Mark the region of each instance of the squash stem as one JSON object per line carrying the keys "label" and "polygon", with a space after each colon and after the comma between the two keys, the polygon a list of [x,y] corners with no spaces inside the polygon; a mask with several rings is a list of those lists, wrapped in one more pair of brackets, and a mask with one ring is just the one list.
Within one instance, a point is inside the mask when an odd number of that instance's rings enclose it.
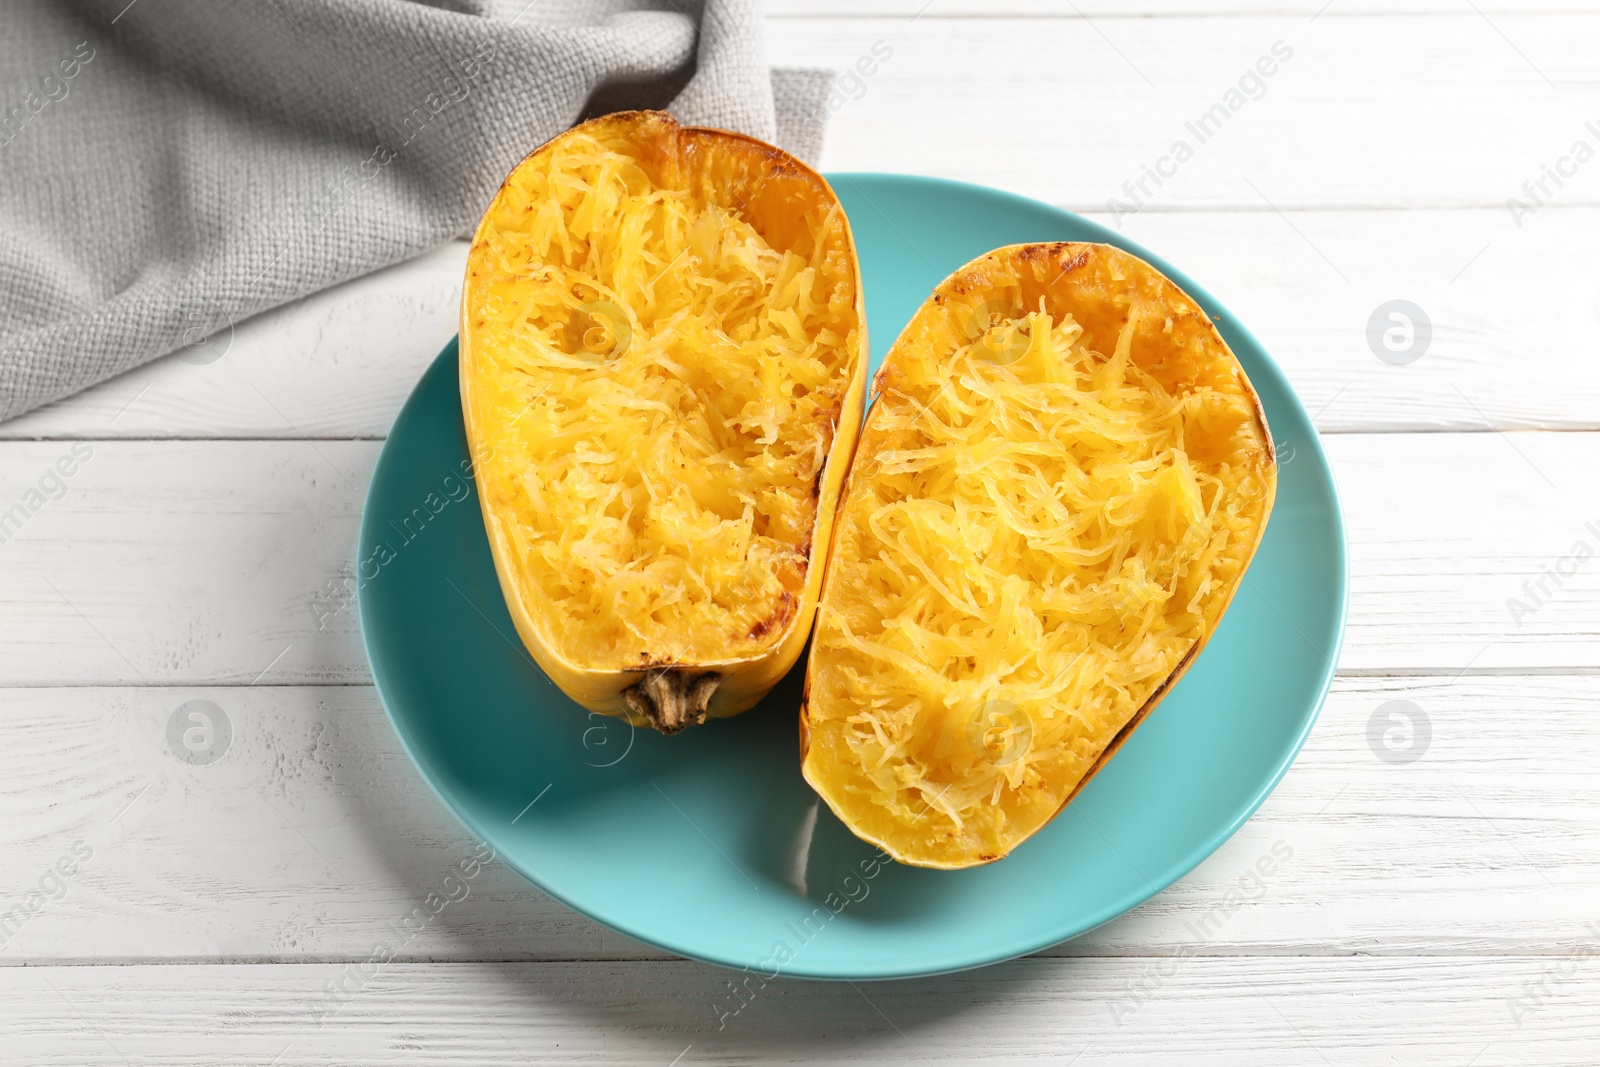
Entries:
{"label": "squash stem", "polygon": [[644,717],[660,732],[669,735],[705,721],[709,701],[723,678],[715,672],[694,674],[669,667],[663,670],[652,670],[622,694],[629,707]]}

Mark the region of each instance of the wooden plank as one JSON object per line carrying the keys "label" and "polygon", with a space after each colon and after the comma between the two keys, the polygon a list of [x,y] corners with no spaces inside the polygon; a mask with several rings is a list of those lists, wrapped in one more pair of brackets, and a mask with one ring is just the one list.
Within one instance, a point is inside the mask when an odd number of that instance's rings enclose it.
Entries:
{"label": "wooden plank", "polygon": [[[1108,198],[1136,199],[1123,183],[1139,181],[1145,166],[1165,168],[1164,180],[1137,197],[1159,209],[1221,207],[1257,210],[1328,207],[1499,208],[1499,224],[1478,242],[1516,230],[1505,203],[1582,138],[1595,148],[1591,45],[1600,29],[1595,15],[1481,14],[1464,5],[1452,15],[1380,17],[1126,18],[787,20],[768,42],[773,62],[855,70],[830,113],[827,164],[838,169],[865,165],[987,183],[1076,209],[1106,211]],[[1600,203],[1600,167],[1580,163],[1541,199],[1572,205]],[[1209,127],[1200,118],[1219,106]]]}
{"label": "wooden plank", "polygon": [[[0,501],[37,509],[14,520],[0,549],[0,603],[4,603],[0,677],[16,684],[150,683],[188,679],[238,683],[366,681],[352,600],[339,592],[342,568],[355,558],[356,533],[368,478],[380,446],[371,442],[270,441],[266,442],[170,441],[166,442],[11,442],[0,446]],[[319,607],[337,616],[320,627]]]}
{"label": "wooden plank", "polygon": [[[10,935],[0,926],[0,964],[53,960],[353,959],[399,937],[402,922],[465,861],[473,871],[465,896],[404,946],[408,958],[461,957],[512,950],[513,957],[631,957],[647,950],[559,905],[498,862],[480,870],[478,845],[441,805],[406,755],[370,687],[258,687],[3,690],[0,701],[13,745],[6,746],[0,825],[9,883],[0,912],[25,902],[24,893],[46,878],[48,902]],[[211,700],[210,720],[228,724],[215,761],[192,766],[176,758],[168,723],[192,724],[180,707],[194,700]],[[61,891],[47,875],[64,855],[77,870]]]}
{"label": "wooden plank", "polygon": [[[375,442],[303,441],[0,442],[0,512],[13,516],[0,549],[0,685],[285,684],[366,682],[368,675],[347,583],[367,478],[380,446]],[[1594,470],[1600,467],[1600,433],[1338,435],[1325,439],[1348,515],[1352,573],[1350,620],[1340,669],[1369,673],[1435,673],[1459,670],[1594,670],[1600,666],[1600,568],[1581,555],[1596,551],[1600,518],[1592,496]],[[75,449],[93,453],[63,479],[60,500],[45,497],[59,482],[50,472]]]}
{"label": "wooden plank", "polygon": [[[379,943],[402,960],[634,958],[664,955],[583,919],[493,861],[465,882],[468,892],[415,937],[400,938],[396,925],[478,849],[413,769],[368,686],[0,690],[0,710],[13,742],[0,750],[0,844],[9,876],[0,912],[21,904],[42,879],[50,901],[0,938],[0,966],[208,960],[291,962],[362,959]],[[1519,954],[1568,951],[1587,943],[1600,883],[1600,858],[1588,845],[1600,830],[1600,734],[1592,729],[1600,677],[1521,677],[1340,680],[1301,759],[1259,813],[1198,870],[1129,915],[1047,954],[1071,956]],[[230,738],[216,762],[191,766],[175,757],[168,724],[195,700],[211,701],[230,725]],[[61,887],[48,875],[63,856],[74,870]]]}
{"label": "wooden plank", "polygon": [[[338,965],[233,967],[15,968],[0,972],[6,1052],[29,1064],[121,1067],[134,1061],[215,1065],[572,1063],[671,1064],[1004,1062],[1246,1067],[1293,1064],[1588,1067],[1600,1056],[1600,966],[1589,956],[1473,959],[1185,959],[1152,971],[1150,960],[1034,960],[922,981],[862,985],[751,979],[746,1001],[733,1000],[727,971],[693,964],[388,964],[362,982]],[[351,994],[338,1012],[318,1019],[325,988],[343,979]],[[735,1016],[723,1005],[744,1004]]]}
{"label": "wooden plank", "polygon": [[56,403],[0,425],[0,439],[123,437],[374,438],[385,436],[403,401],[429,363],[456,333],[466,242],[457,241],[403,264],[333,288],[236,324],[193,351],[171,355]]}
{"label": "wooden plank", "polygon": [[[1576,209],[1539,218],[1522,231],[1499,235],[1493,211],[1379,212],[1228,213],[1142,213],[1124,221],[1123,232],[1191,273],[1261,340],[1287,374],[1322,432],[1351,433],[1406,430],[1585,429],[1600,427],[1600,366],[1594,338],[1600,335],[1600,306],[1587,279],[1600,276],[1600,247],[1586,236],[1600,227],[1600,211]],[[1388,362],[1410,354],[1390,351],[1382,334],[1397,325],[1383,309],[1397,299],[1417,305],[1431,332],[1431,341],[1407,364]],[[1510,368],[1532,369],[1533,378],[1524,380]]]}
{"label": "wooden plank", "polygon": [[[1272,15],[1312,19],[1431,14],[1460,15],[1463,7],[1452,0],[1399,0],[1387,4],[1379,0],[1234,0],[1202,10],[1183,0],[1082,0],[1066,5],[1057,0],[772,0],[765,6],[769,18],[832,20],[871,18],[972,19],[1050,18],[1096,20],[1177,16],[1250,20]],[[1600,10],[1594,0],[1540,0],[1540,15],[1590,13]],[[1509,0],[1483,0],[1472,5],[1487,14],[1526,14],[1528,5]],[[771,32],[783,32],[782,25]]]}
{"label": "wooden plank", "polygon": [[[1600,427],[1600,361],[1593,350],[1600,314],[1589,280],[1600,274],[1600,249],[1589,236],[1600,227],[1600,209],[1555,209],[1483,248],[1503,212],[1493,210],[1422,212],[1294,212],[1292,222],[1272,212],[1144,212],[1123,221],[1124,232],[1189,271],[1262,340],[1289,376],[1324,432]],[[421,371],[454,334],[465,243],[457,242],[410,264],[335,289],[238,325],[221,360],[201,367],[170,357],[37,413],[0,425],[0,439],[160,437],[382,438]],[[1379,359],[1368,340],[1368,323],[1380,306],[1396,298],[1411,300],[1427,314],[1434,338],[1416,362],[1399,366]],[[1342,282],[1318,249],[1350,280]]]}

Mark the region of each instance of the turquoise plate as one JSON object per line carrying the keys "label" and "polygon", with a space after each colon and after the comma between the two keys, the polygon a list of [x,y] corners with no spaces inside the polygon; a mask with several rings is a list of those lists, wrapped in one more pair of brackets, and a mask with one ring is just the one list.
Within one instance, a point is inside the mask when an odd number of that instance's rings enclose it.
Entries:
{"label": "turquoise plate", "polygon": [[1126,912],[1184,875],[1234,833],[1272,790],[1299,751],[1329,687],[1341,640],[1346,599],[1346,547],[1334,483],[1311,422],[1280,370],[1249,332],[1187,275],[1113,232],[1048,205],[980,187],[910,176],[846,173],[831,177],[854,229],[863,272],[874,368],[919,303],[949,272],[988,249],[1021,241],[1086,240],[1118,245],[1154,263],[1211,313],[1260,393],[1282,456],[1277,504],[1246,582],[1202,657],[1108,766],[1056,820],[999,864],[942,873],[881,862],[819,803],[798,772],[797,713],[804,661],[755,710],[668,738],[587,712],[564,697],[525,654],[502,600],[468,470],[452,343],[425,374],[394,424],[373,476],[360,534],[360,610],[366,647],[379,693],[405,746],[443,801],[511,867],[569,906],[625,934],[684,956],[733,967],[824,979],[876,979],[934,974],[1001,961],[1069,939]]}

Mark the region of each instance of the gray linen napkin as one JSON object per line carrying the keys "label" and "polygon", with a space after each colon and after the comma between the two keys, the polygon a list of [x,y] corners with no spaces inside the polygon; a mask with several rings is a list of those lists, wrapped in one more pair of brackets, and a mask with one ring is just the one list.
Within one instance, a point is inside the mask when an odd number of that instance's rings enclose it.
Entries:
{"label": "gray linen napkin", "polygon": [[433,0],[70,0],[5,0],[0,6],[0,419],[8,418],[176,350],[202,351],[206,338],[251,315],[409,257],[470,231],[506,172],[528,151],[585,116],[628,107],[665,107],[687,123],[731,128],[776,142],[806,159],[818,151],[831,75],[824,71],[767,69],[758,0]]}

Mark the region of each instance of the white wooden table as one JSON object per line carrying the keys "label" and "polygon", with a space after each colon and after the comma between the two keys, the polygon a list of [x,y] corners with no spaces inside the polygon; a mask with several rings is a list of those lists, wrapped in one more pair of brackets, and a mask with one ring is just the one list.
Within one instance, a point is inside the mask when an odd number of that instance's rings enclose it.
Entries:
{"label": "white wooden table", "polygon": [[[1600,161],[1572,157],[1575,141],[1600,149],[1600,2],[1551,0],[1525,15],[1509,0],[1234,0],[1225,12],[1195,16],[1180,1],[782,0],[769,23],[773,62],[852,66],[876,47],[890,56],[850,84],[832,120],[824,167],[932,173],[1007,188],[1109,221],[1199,278],[1263,338],[1315,413],[1344,495],[1354,572],[1348,635],[1334,692],[1304,753],[1275,794],[1229,844],[1168,892],[1096,932],[1026,960],[942,979],[864,986],[779,982],[719,1031],[725,972],[668,957],[582,919],[492,863],[420,933],[399,926],[474,848],[410,765],[377,704],[341,583],[374,457],[403,397],[455,328],[462,244],[240,325],[189,360],[169,359],[0,428],[0,508],[41,487],[45,502],[0,550],[0,1064],[696,1063],[1020,1060],[1068,1063],[1578,1065],[1600,1064],[1600,569],[1600,271]],[[214,701],[233,731],[222,759],[197,766],[174,757],[168,723],[188,700]],[[1369,318],[1389,300],[1411,300],[1432,324],[1431,344],[1413,363],[1385,362],[1369,342]],[[1246,875],[1273,846],[1293,853],[1270,880]],[[1228,96],[1279,41],[1272,74]],[[1228,919],[1206,939],[1191,924],[1222,903]],[[319,1021],[326,990],[342,983],[349,1002]],[[1221,103],[1203,144],[1187,128]]]}

